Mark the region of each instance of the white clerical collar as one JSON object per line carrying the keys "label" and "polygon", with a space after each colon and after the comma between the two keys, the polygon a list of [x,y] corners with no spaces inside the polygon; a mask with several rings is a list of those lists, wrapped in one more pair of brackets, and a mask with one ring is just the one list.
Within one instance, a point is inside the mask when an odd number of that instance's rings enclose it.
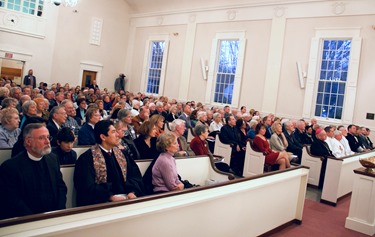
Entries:
{"label": "white clerical collar", "polygon": [[99,144],[99,147],[104,150],[104,151],[108,153],[112,152],[112,148],[111,150],[106,150],[108,149],[102,148],[104,147]]}
{"label": "white clerical collar", "polygon": [[94,130],[94,126],[96,126],[88,122],[88,125],[92,127]]}
{"label": "white clerical collar", "polygon": [[60,129],[60,125],[53,119],[52,120],[56,126],[58,130]]}
{"label": "white clerical collar", "polygon": [[40,161],[43,157],[43,156],[39,158],[32,155],[28,152],[27,151],[28,155],[28,156],[31,160],[36,161]]}

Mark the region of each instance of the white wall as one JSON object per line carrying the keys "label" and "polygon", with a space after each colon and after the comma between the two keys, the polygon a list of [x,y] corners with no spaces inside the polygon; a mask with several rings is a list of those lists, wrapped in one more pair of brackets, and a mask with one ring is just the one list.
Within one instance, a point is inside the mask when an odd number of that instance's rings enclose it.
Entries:
{"label": "white wall", "polygon": [[[300,62],[304,71],[307,71],[311,38],[315,37],[315,28],[328,27],[357,27],[361,28],[362,50],[355,110],[352,122],[375,129],[375,120],[365,120],[366,112],[375,112],[375,105],[367,102],[374,100],[374,95],[370,93],[375,88],[373,79],[375,59],[372,54],[375,47],[375,32],[373,28],[375,21],[375,5],[374,1],[360,1],[345,1],[341,2],[323,1],[281,5],[237,6],[197,10],[190,12],[178,12],[143,14],[135,14],[131,16],[131,30],[136,33],[130,36],[130,41],[136,41],[128,58],[141,57],[144,50],[144,43],[150,35],[163,31],[171,34],[173,26],[184,32],[183,25],[192,30],[186,32],[187,44],[171,44],[169,51],[189,52],[189,42],[194,44],[192,57],[181,65],[180,57],[169,57],[166,68],[173,68],[174,74],[166,73],[166,84],[173,83],[173,91],[165,91],[165,95],[175,97],[177,88],[179,92],[177,99],[185,100],[204,101],[207,83],[202,77],[200,59],[210,60],[212,40],[217,32],[244,31],[247,40],[239,106],[243,105],[266,113],[271,112],[279,116],[297,118],[302,117],[302,113],[305,90],[300,88],[296,67],[296,61]],[[132,77],[141,75],[137,60],[127,64],[127,70]],[[140,86],[135,79],[130,88],[138,92]],[[180,84],[176,74],[181,69]]]}
{"label": "white wall", "polygon": [[[120,1],[80,0],[77,6],[73,8],[61,6],[57,7],[52,4],[47,3],[42,17],[37,19],[45,23],[37,25],[42,28],[42,35],[38,36],[17,32],[17,28],[22,28],[21,24],[12,28],[3,30],[0,24],[0,56],[6,52],[13,52],[15,59],[26,61],[24,74],[30,68],[34,68],[34,74],[37,78],[37,81],[70,83],[72,85],[79,85],[81,80],[80,75],[81,71],[80,66],[80,62],[93,62],[103,66],[101,77],[98,83],[101,88],[107,87],[112,90],[115,78],[117,78],[119,73],[124,72],[129,22],[128,7],[125,1]],[[91,25],[91,21],[93,17],[103,19],[103,24],[101,38],[101,43],[99,46],[89,44]],[[22,14],[18,14],[20,18],[24,16]]]}

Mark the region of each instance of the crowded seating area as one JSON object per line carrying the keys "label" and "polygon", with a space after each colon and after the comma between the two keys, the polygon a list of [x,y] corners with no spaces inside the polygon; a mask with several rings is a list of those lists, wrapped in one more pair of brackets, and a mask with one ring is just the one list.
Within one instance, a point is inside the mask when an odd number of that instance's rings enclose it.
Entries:
{"label": "crowded seating area", "polygon": [[[190,101],[179,101],[163,96],[159,97],[126,91],[111,91],[106,88],[102,90],[96,85],[91,88],[83,88],[59,83],[48,85],[42,82],[35,88],[31,85],[18,86],[7,79],[0,79],[1,100],[0,151],[1,155],[0,178],[1,189],[7,191],[1,198],[1,219],[16,217],[64,209],[68,207],[82,206],[135,199],[149,195],[194,188],[207,185],[207,180],[214,182],[261,175],[265,172],[293,169],[301,164],[311,168],[308,183],[315,185],[324,190],[329,190],[324,184],[324,175],[329,180],[329,184],[340,182],[339,178],[331,177],[331,170],[337,170],[335,161],[344,161],[354,156],[350,169],[359,167],[358,156],[373,153],[374,145],[369,137],[370,129],[356,125],[342,126],[323,126],[318,124],[316,119],[280,118],[270,114],[263,115],[254,109],[247,111],[245,105],[239,110],[228,106],[218,107]],[[199,159],[203,154],[212,165],[203,178],[194,178],[183,164],[188,163],[182,159]],[[20,182],[28,187],[20,198]],[[220,173],[224,178],[211,178]],[[38,173],[37,177],[33,177],[31,173]],[[47,203],[42,207],[36,203]],[[214,155],[222,156],[215,160]],[[34,195],[36,189],[40,195]]]}

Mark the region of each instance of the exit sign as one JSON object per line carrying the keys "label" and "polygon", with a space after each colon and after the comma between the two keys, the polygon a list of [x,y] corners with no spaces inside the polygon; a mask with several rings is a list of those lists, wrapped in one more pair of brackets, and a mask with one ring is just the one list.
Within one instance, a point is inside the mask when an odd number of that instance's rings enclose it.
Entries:
{"label": "exit sign", "polygon": [[5,53],[5,58],[11,58],[9,59],[13,58],[13,54],[11,53]]}

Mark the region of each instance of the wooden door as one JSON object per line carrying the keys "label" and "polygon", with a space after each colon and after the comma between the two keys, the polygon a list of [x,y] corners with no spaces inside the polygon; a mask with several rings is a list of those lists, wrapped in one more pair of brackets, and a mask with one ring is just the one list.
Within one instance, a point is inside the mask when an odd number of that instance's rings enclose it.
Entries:
{"label": "wooden door", "polygon": [[84,70],[83,72],[81,88],[89,87],[92,83],[93,80],[97,80],[96,79],[97,72]]}

